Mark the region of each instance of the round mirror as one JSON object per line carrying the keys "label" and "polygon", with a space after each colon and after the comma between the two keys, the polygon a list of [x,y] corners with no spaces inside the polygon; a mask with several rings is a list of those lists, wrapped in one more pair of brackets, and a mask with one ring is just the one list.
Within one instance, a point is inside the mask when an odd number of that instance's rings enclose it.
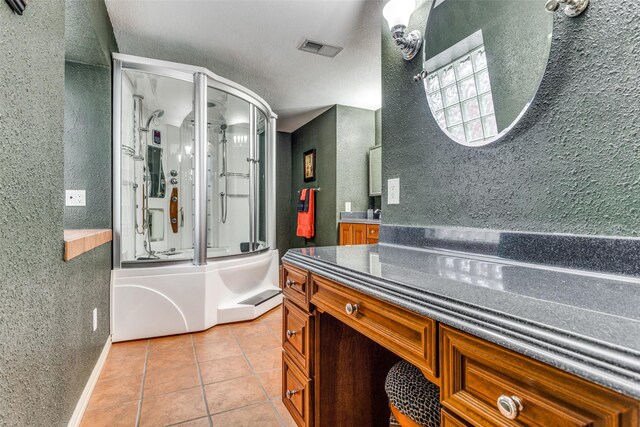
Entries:
{"label": "round mirror", "polygon": [[455,142],[468,146],[482,146],[495,141],[506,134],[520,119],[534,98],[544,73],[549,56],[553,24],[553,15],[545,10],[545,0],[488,0],[478,1],[456,0],[434,0],[425,31],[424,48],[424,69],[427,73],[423,81],[431,112],[442,130]]}

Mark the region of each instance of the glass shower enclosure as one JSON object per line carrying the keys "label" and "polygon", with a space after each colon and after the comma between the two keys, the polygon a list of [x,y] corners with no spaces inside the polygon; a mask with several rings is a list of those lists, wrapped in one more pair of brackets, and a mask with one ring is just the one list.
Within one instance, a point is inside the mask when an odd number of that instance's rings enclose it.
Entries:
{"label": "glass shower enclosure", "polygon": [[264,251],[275,246],[275,115],[260,97],[240,85],[218,76],[203,68],[118,54],[114,54],[114,268],[144,267],[178,262],[202,265],[216,258],[240,256]]}

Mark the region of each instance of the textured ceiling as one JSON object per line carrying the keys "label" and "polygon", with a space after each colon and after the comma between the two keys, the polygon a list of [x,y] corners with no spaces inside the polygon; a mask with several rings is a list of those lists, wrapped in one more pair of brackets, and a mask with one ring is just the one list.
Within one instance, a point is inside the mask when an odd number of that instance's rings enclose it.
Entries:
{"label": "textured ceiling", "polygon": [[[105,0],[120,51],[128,54],[203,66],[252,90],[265,99],[279,116],[278,129],[290,133],[334,104],[340,104],[376,110],[381,107],[381,78],[380,45],[381,3],[377,0]],[[298,47],[305,38],[345,48],[333,59],[298,51]]]}

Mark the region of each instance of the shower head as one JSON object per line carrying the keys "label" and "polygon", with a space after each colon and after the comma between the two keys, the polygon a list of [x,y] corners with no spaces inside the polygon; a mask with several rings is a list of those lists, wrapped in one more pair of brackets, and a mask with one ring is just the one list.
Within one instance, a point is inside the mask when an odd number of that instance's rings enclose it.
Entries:
{"label": "shower head", "polygon": [[152,121],[157,124],[156,121],[156,119],[161,118],[164,114],[164,110],[160,109],[154,111],[153,112],[149,118],[146,125],[146,131],[150,130],[149,129],[149,127]]}

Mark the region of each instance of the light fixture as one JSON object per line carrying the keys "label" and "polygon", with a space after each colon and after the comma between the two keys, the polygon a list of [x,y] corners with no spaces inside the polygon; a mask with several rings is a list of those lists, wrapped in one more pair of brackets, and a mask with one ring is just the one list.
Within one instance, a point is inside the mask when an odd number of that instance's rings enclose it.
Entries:
{"label": "light fixture", "polygon": [[420,32],[416,30],[412,31],[405,37],[405,31],[411,15],[415,9],[415,0],[390,0],[385,6],[383,10],[383,15],[387,22],[393,37],[397,45],[401,50],[404,60],[412,60],[418,52],[422,43],[422,37]]}
{"label": "light fixture", "polygon": [[550,12],[554,12],[558,10],[561,4],[565,5],[564,10],[563,8],[565,14],[570,17],[575,17],[579,15],[587,8],[589,4],[589,0],[548,0],[545,5],[546,10]]}

